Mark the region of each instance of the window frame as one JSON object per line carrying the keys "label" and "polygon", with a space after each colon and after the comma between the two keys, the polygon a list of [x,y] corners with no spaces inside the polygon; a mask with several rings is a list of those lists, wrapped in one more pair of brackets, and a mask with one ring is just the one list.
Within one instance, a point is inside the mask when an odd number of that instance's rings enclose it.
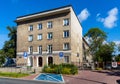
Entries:
{"label": "window frame", "polygon": [[32,54],[33,54],[33,46],[29,46],[29,53]]}
{"label": "window frame", "polygon": [[39,45],[38,48],[38,53],[41,54],[42,54],[42,45]]}
{"label": "window frame", "polygon": [[47,45],[47,50],[48,54],[52,54],[53,50],[53,45],[51,44],[49,45]]}
{"label": "window frame", "polygon": [[33,31],[33,25],[29,25],[29,29],[27,30],[32,31]]}
{"label": "window frame", "polygon": [[52,21],[48,21],[47,24],[47,28],[49,29],[53,27],[53,22]]}
{"label": "window frame", "polygon": [[53,33],[52,32],[48,32],[47,37],[48,40],[51,40],[53,37]]}
{"label": "window frame", "polygon": [[69,63],[69,56],[64,56],[64,61],[65,63]]}
{"label": "window frame", "polygon": [[[42,34],[38,34],[37,36],[37,40],[42,40],[43,38]],[[40,37],[41,37],[41,38],[40,39]]]}
{"label": "window frame", "polygon": [[28,41],[31,42],[33,41],[33,35],[29,35],[28,37]]}
{"label": "window frame", "polygon": [[[69,50],[70,48],[70,44],[68,43],[64,43],[63,46],[63,50]],[[66,48],[66,46],[67,46],[67,47]]]}
{"label": "window frame", "polygon": [[69,30],[64,30],[63,32],[63,36],[64,38],[68,38],[70,35]]}
{"label": "window frame", "polygon": [[63,21],[63,26],[69,26],[70,24],[69,18],[65,18]]}
{"label": "window frame", "polygon": [[[42,30],[43,26],[42,23],[39,23],[37,27],[38,27],[38,30]],[[41,25],[41,26],[40,27],[40,25]]]}

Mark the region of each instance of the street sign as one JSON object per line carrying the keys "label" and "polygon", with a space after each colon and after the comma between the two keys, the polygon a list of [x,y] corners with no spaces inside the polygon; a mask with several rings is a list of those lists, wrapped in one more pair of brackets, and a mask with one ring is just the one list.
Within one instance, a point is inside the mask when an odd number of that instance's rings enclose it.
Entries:
{"label": "street sign", "polygon": [[113,68],[117,68],[117,62],[112,62],[112,66]]}
{"label": "street sign", "polygon": [[28,52],[24,52],[23,55],[26,60],[28,55],[27,53]]}
{"label": "street sign", "polygon": [[64,54],[63,52],[59,52],[59,57],[62,58],[63,58]]}

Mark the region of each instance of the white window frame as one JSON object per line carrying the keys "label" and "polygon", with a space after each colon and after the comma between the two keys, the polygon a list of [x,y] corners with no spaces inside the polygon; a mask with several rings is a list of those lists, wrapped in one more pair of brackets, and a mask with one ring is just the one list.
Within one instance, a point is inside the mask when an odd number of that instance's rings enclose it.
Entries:
{"label": "white window frame", "polygon": [[47,37],[47,39],[52,39],[53,37],[53,33],[52,32],[48,32]]}
{"label": "white window frame", "polygon": [[53,23],[54,22],[50,21],[48,22],[47,23],[47,28],[52,28],[53,24]]}
{"label": "white window frame", "polygon": [[42,54],[42,45],[38,46],[38,53],[41,54]]}
{"label": "white window frame", "polygon": [[69,19],[67,18],[66,17],[63,21],[63,26],[68,26],[70,23]]}
{"label": "white window frame", "polygon": [[42,23],[39,23],[37,27],[38,27],[38,30],[42,30]]}
{"label": "white window frame", "polygon": [[38,34],[37,38],[38,40],[42,40],[42,34]]}
{"label": "white window frame", "polygon": [[70,44],[68,43],[64,43],[63,46],[64,51],[65,50],[69,50],[70,48]]}
{"label": "white window frame", "polygon": [[29,25],[28,29],[29,31],[33,31],[33,25]]}
{"label": "white window frame", "polygon": [[32,54],[33,54],[33,46],[30,46],[29,49],[29,53]]}
{"label": "white window frame", "polygon": [[33,35],[29,35],[28,37],[28,41],[33,41]]}
{"label": "white window frame", "polygon": [[69,37],[70,33],[69,34],[69,30],[65,30],[64,32],[63,30],[63,37],[65,38]]}
{"label": "white window frame", "polygon": [[52,53],[53,47],[52,45],[47,45],[47,51],[50,55]]}

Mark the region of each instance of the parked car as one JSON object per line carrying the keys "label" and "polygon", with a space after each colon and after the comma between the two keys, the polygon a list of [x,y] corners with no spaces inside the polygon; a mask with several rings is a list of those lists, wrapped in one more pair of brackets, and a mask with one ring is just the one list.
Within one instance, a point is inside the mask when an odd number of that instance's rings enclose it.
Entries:
{"label": "parked car", "polygon": [[5,58],[5,63],[1,66],[4,67],[15,67],[16,65],[16,63],[14,59],[12,58]]}
{"label": "parked car", "polygon": [[111,64],[106,64],[105,67],[105,69],[109,70],[113,69],[112,68]]}

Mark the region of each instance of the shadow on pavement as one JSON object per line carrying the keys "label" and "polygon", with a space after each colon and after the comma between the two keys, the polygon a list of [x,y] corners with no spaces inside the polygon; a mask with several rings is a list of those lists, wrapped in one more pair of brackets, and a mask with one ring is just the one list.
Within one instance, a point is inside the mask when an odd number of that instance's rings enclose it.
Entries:
{"label": "shadow on pavement", "polygon": [[120,71],[116,70],[112,71],[111,69],[111,71],[105,70],[101,71],[95,71],[93,72],[104,73],[111,76],[120,76]]}
{"label": "shadow on pavement", "polygon": [[116,80],[117,84],[120,84],[120,80]]}

